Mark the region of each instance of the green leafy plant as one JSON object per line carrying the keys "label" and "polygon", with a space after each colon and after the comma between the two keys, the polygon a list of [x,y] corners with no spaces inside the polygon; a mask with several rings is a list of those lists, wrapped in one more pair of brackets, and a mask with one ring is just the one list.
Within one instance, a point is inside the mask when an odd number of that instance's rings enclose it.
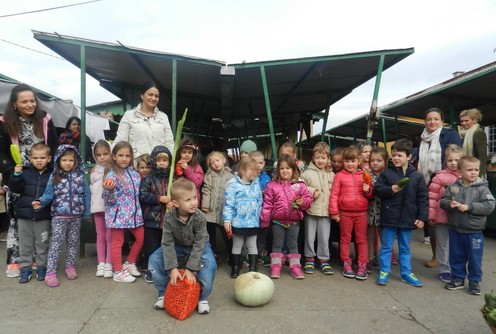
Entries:
{"label": "green leafy plant", "polygon": [[187,116],[188,108],[186,108],[181,119],[178,123],[176,130],[174,148],[172,154],[172,160],[170,164],[171,168],[171,172],[170,172],[167,190],[167,195],[170,199],[170,191],[173,180],[174,171],[174,167],[176,163],[176,153],[178,149],[179,145],[179,143],[181,140],[183,127]]}

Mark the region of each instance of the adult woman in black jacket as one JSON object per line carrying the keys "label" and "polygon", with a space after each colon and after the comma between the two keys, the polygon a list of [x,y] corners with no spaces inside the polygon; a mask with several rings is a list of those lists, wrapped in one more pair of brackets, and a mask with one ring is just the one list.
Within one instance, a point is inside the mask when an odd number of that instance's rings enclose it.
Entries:
{"label": "adult woman in black jacket", "polygon": [[[18,145],[22,161],[22,165],[29,166],[29,152],[32,145],[41,142],[49,146],[53,157],[58,146],[58,136],[54,125],[49,114],[39,108],[38,99],[33,89],[28,84],[19,84],[13,88],[7,105],[3,115],[0,118],[0,172],[3,176],[5,184],[8,184],[10,177],[13,173],[16,163],[13,158],[11,151],[11,144]],[[17,277],[20,275],[18,234],[17,223],[12,211],[13,205],[17,196],[13,193],[8,193],[9,203],[10,224],[8,232],[7,263],[8,264],[7,273],[7,277]]]}

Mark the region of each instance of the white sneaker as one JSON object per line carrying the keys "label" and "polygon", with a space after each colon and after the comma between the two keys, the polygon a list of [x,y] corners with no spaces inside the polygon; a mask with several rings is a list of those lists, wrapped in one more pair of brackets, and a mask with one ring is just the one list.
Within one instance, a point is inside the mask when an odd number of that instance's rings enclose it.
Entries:
{"label": "white sneaker", "polygon": [[424,244],[430,244],[430,237],[424,237]]}
{"label": "white sneaker", "polygon": [[99,277],[103,277],[104,275],[105,264],[104,262],[100,262],[97,267],[96,276]]}
{"label": "white sneaker", "polygon": [[113,274],[113,281],[123,283],[131,283],[135,282],[136,278],[132,276],[128,272],[123,270],[124,271],[117,272]]}
{"label": "white sneaker", "polygon": [[201,314],[208,314],[210,310],[210,308],[207,300],[200,300],[198,304],[198,313]]}
{"label": "white sneaker", "polygon": [[111,263],[105,263],[104,271],[103,276],[105,278],[112,278],[113,276],[113,267]]}
{"label": "white sneaker", "polygon": [[164,297],[162,296],[163,297],[159,297],[157,301],[154,305],[154,308],[158,310],[163,309],[164,309]]}
{"label": "white sneaker", "polygon": [[142,274],[138,271],[136,266],[135,263],[131,263],[125,262],[123,265],[123,270],[127,271],[128,272],[133,276],[136,277],[140,277],[141,275]]}
{"label": "white sneaker", "polygon": [[17,263],[12,263],[14,264],[9,264],[6,271],[7,277],[12,278],[20,277],[21,272],[20,267],[21,266]]}

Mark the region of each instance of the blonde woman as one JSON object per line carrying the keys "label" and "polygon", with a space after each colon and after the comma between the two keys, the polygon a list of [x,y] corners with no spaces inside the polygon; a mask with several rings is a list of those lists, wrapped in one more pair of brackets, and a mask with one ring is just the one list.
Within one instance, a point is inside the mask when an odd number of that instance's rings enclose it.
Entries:
{"label": "blonde woman", "polygon": [[481,163],[480,165],[479,176],[484,178],[486,175],[487,153],[487,137],[485,132],[480,128],[479,123],[482,118],[481,112],[477,109],[470,109],[460,112],[460,122],[463,129],[459,131],[460,136],[463,142],[463,150],[466,155],[475,157],[479,159]]}

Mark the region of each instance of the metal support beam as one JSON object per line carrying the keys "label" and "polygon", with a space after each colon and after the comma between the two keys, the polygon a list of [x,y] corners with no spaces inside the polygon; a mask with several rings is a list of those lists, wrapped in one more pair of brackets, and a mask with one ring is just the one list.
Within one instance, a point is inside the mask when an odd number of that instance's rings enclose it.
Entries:
{"label": "metal support beam", "polygon": [[450,124],[451,128],[456,130],[455,109],[454,103],[452,98],[450,96],[449,101],[449,107]]}
{"label": "metal support beam", "polygon": [[80,153],[84,163],[86,163],[86,147],[89,143],[86,142],[86,49],[84,45],[81,45],[80,50],[80,59],[81,57],[80,68],[81,102],[81,127],[80,144],[81,142],[80,149]]}
{"label": "metal support beam", "polygon": [[385,55],[381,54],[379,61],[374,89],[373,97],[368,120],[367,125],[367,143],[371,143],[374,126],[377,120],[380,116],[377,109],[378,100],[378,96],[382,74],[383,69],[384,65]]}
{"label": "metal support beam", "polygon": [[270,98],[267,83],[265,71],[265,67],[264,66],[260,66],[261,77],[264,95],[265,104],[266,108],[268,122],[271,140],[272,150],[273,155],[272,157],[273,159],[277,159],[277,151],[275,137],[273,124],[272,119],[272,115],[270,103]]}
{"label": "metal support beam", "polygon": [[381,120],[382,130],[382,135],[383,139],[384,147],[387,147],[387,143],[386,126],[385,119],[383,118],[379,119]]}
{"label": "metal support beam", "polygon": [[321,135],[321,139],[322,143],[324,141],[325,133],[327,125],[328,115],[329,117],[329,111],[331,103],[331,100],[332,94],[329,94],[328,97],[328,101],[324,114],[323,121],[323,125]]}

